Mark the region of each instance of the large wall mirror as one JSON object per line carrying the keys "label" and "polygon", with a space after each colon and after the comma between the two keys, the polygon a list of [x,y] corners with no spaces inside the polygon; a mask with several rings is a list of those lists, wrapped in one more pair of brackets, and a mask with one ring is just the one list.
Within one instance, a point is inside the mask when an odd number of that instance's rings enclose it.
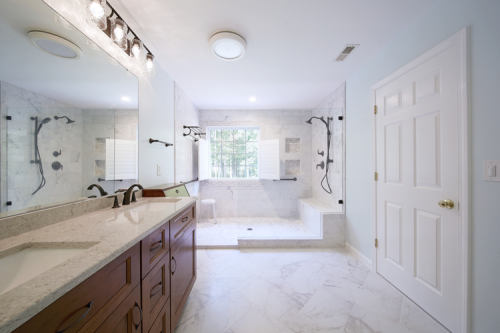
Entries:
{"label": "large wall mirror", "polygon": [[0,54],[1,128],[0,218],[30,211],[101,196],[97,188],[88,191],[89,184],[99,184],[107,194],[111,194],[138,181],[138,79],[41,0],[1,0],[0,5]]}

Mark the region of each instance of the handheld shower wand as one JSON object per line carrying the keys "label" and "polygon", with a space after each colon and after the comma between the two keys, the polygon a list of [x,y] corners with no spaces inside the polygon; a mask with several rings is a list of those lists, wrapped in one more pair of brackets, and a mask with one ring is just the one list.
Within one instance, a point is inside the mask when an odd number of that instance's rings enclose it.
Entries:
{"label": "handheld shower wand", "polygon": [[[330,163],[333,163],[333,161],[330,157],[331,134],[330,127],[330,121],[333,121],[333,117],[327,117],[327,118],[326,122],[323,116],[319,117],[312,117],[308,120],[305,122],[312,125],[312,120],[315,119],[319,120],[324,123],[327,129],[327,147],[326,168],[325,175],[322,179],[320,184],[325,191],[329,194],[331,194],[332,190],[330,186],[328,177],[329,167]],[[319,165],[323,170],[324,164],[323,160],[321,163],[316,166],[316,170],[317,169]],[[326,178],[326,182],[328,189],[324,187],[323,183]],[[320,154],[319,151],[318,149],[318,154]]]}
{"label": "handheld shower wand", "polygon": [[39,125],[38,122],[38,117],[34,116],[36,117],[31,117],[30,119],[35,121],[35,159],[30,161],[33,164],[37,164],[42,179],[38,187],[32,194],[33,195],[37,193],[46,183],[46,181],[44,175],[43,167],[40,153],[38,145],[38,135],[43,125],[48,123],[52,120],[50,118],[46,118],[41,121]]}

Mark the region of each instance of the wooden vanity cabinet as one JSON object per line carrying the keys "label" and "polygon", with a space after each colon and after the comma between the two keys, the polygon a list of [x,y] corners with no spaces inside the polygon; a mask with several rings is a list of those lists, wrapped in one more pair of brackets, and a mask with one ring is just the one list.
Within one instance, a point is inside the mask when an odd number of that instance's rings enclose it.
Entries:
{"label": "wooden vanity cabinet", "polygon": [[183,312],[184,307],[195,282],[197,274],[196,271],[196,221],[193,220],[188,226],[181,239],[178,240],[173,246],[171,250],[171,331],[173,332]]}
{"label": "wooden vanity cabinet", "polygon": [[142,240],[50,305],[13,332],[15,333],[95,333],[167,333],[174,332],[196,279],[196,208],[194,202],[190,207],[152,232]]}
{"label": "wooden vanity cabinet", "polygon": [[36,332],[51,333],[62,331],[66,333],[85,332],[94,332],[103,322],[125,299],[140,282],[140,248],[138,243],[64,295],[13,332],[18,333],[32,333]]}

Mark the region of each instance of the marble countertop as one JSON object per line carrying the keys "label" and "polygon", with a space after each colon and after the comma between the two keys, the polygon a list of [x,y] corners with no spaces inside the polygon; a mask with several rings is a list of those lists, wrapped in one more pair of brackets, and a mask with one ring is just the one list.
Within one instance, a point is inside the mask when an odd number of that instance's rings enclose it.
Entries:
{"label": "marble countertop", "polygon": [[81,248],[83,244],[96,244],[72,258],[5,293],[0,295],[0,333],[11,332],[106,265],[137,243],[154,230],[196,201],[197,197],[186,197],[174,202],[162,206],[163,210],[155,211],[136,211],[135,208],[149,202],[160,202],[173,198],[140,198],[136,203],[116,209],[107,208],[90,213],[12,237],[0,240],[0,257],[11,249],[27,243],[43,243],[38,246],[49,247],[68,248],[72,247]]}

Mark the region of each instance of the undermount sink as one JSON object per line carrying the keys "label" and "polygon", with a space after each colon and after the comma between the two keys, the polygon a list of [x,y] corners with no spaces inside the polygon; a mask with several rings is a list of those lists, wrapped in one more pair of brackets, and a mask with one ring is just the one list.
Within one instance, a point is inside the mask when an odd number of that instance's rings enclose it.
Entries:
{"label": "undermount sink", "polygon": [[161,211],[172,207],[172,205],[171,204],[179,201],[182,199],[172,198],[170,199],[163,199],[160,201],[149,201],[145,203],[140,203],[130,208],[131,211],[149,211],[153,212],[157,211]]}
{"label": "undermount sink", "polygon": [[36,243],[18,247],[20,250],[0,258],[0,295],[28,281],[75,256],[88,249],[91,245],[85,248],[39,248]]}

